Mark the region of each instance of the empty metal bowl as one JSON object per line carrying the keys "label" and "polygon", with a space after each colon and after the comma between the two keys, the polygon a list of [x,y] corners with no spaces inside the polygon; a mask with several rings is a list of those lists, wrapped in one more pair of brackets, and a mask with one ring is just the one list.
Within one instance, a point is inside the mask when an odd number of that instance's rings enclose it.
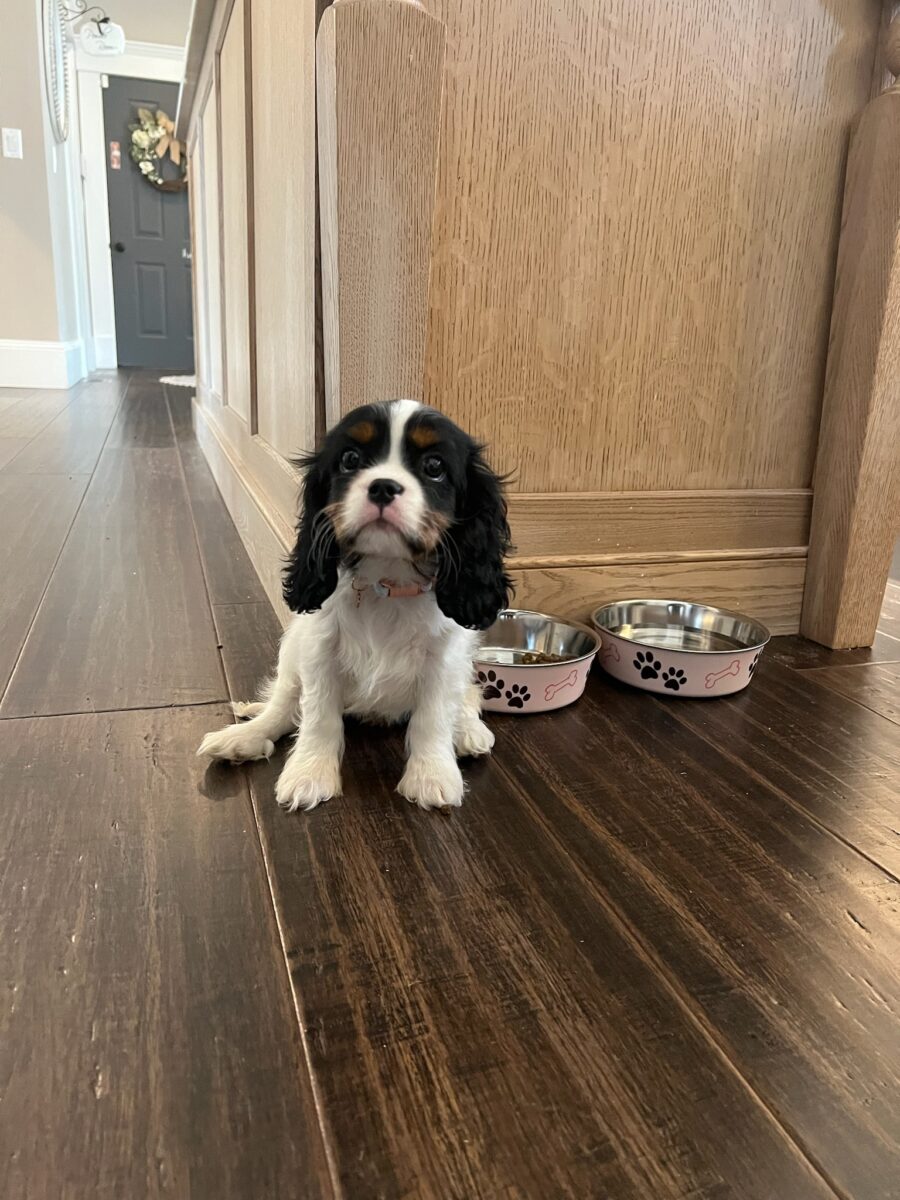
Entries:
{"label": "empty metal bowl", "polygon": [[482,690],[483,708],[490,711],[517,714],[544,712],[570,704],[582,695],[593,659],[600,647],[601,639],[595,631],[569,619],[530,611],[509,609],[501,612],[496,622],[483,634],[483,643],[475,657],[477,681]]}
{"label": "empty metal bowl", "polygon": [[614,678],[651,692],[695,698],[723,696],[742,690],[751,682],[761,653],[771,634],[761,623],[742,614],[723,609],[685,601],[641,599],[606,604],[593,612],[592,621],[602,640],[600,664]]}

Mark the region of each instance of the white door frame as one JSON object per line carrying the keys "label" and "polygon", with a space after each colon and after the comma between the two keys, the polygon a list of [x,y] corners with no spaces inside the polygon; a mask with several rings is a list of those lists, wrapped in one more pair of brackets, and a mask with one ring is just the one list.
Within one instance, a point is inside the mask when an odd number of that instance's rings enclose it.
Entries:
{"label": "white door frame", "polygon": [[[78,116],[81,151],[81,173],[84,203],[86,246],[94,355],[96,368],[116,368],[117,359],[106,167],[106,145],[102,95],[105,77],[111,75],[179,83],[184,75],[185,53],[184,48],[129,41],[123,55],[102,58],[88,55],[79,47],[75,57]],[[123,156],[127,155],[127,147],[123,146]]]}

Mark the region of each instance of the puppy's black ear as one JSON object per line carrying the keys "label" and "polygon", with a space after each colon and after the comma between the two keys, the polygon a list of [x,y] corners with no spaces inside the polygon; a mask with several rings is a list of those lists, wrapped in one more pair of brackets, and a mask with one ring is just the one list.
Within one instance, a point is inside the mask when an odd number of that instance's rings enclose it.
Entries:
{"label": "puppy's black ear", "polygon": [[326,509],[329,490],[328,474],[323,466],[319,455],[308,455],[295,463],[304,473],[301,513],[297,529],[297,541],[283,572],[283,596],[288,607],[295,612],[311,612],[319,609],[337,587],[338,567],[340,556],[333,526]]}
{"label": "puppy's black ear", "polygon": [[480,630],[489,627],[508,602],[512,582],[504,570],[503,561],[510,548],[510,533],[501,481],[484,460],[480,447],[473,446],[469,456],[465,484],[458,492],[456,518],[444,535],[440,547],[440,562],[435,589],[437,603],[444,614],[463,627]]}

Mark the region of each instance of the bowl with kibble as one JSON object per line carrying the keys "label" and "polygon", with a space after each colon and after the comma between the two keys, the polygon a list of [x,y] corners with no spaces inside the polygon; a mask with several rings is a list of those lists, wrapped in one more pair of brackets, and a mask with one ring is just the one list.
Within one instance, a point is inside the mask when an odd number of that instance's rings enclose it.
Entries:
{"label": "bowl with kibble", "polygon": [[484,710],[519,715],[547,712],[571,704],[582,695],[593,660],[602,643],[596,631],[567,618],[525,610],[507,609],[500,613],[496,622],[483,634],[482,643],[475,656],[476,681],[481,690]]}

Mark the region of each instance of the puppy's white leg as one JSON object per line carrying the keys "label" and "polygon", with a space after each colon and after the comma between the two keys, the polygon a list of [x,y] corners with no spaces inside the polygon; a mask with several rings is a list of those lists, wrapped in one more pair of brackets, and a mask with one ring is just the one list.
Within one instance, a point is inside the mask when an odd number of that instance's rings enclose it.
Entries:
{"label": "puppy's white leg", "polygon": [[460,806],[462,802],[464,786],[454,750],[454,730],[458,721],[466,684],[459,679],[459,661],[451,654],[440,653],[429,656],[420,684],[416,707],[411,715],[407,732],[408,759],[405,771],[397,789],[402,796],[426,809]]}
{"label": "puppy's white leg", "polygon": [[323,636],[310,646],[301,667],[301,716],[300,729],[296,742],[287,759],[276,787],[276,797],[279,803],[290,811],[299,809],[310,810],[341,792],[340,765],[344,741],[343,716],[343,697],[340,676],[335,664],[334,637]]}
{"label": "puppy's white leg", "polygon": [[297,668],[297,638],[292,624],[283,636],[280,648],[277,674],[265,702],[258,704],[232,705],[237,716],[252,714],[252,719],[238,724],[233,724],[205,736],[196,754],[237,762],[271,757],[275,742],[297,726],[300,679]]}
{"label": "puppy's white leg", "polygon": [[494,744],[494,734],[480,718],[482,698],[480,688],[473,684],[467,690],[460,708],[454,732],[454,746],[456,754],[461,757],[470,756],[474,757],[489,754]]}

